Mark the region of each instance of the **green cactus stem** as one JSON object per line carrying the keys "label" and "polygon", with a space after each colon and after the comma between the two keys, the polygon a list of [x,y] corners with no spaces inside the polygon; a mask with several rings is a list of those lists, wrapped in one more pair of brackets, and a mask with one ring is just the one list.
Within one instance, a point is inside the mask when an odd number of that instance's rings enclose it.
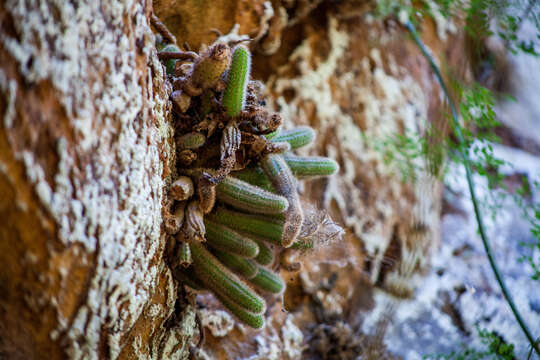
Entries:
{"label": "green cactus stem", "polygon": [[284,197],[264,190],[259,187],[255,186],[244,181],[228,176],[216,187],[217,193],[217,198],[224,203],[228,204],[235,208],[246,211],[250,213],[267,214],[283,213],[288,207],[288,201]]}
{"label": "green cactus stem", "polygon": [[235,316],[241,321],[251,327],[255,329],[262,329],[265,325],[264,317],[261,315],[255,314],[248,311],[237,304],[234,299],[229,298],[221,295],[216,293],[216,296],[221,303]]}
{"label": "green cactus stem", "polygon": [[199,58],[195,61],[189,81],[192,85],[202,90],[213,88],[220,79],[222,75],[226,70],[229,64],[231,51],[228,45],[221,43],[216,43],[208,48],[206,51],[201,54]]}
{"label": "green cactus stem", "polygon": [[192,264],[192,260],[191,251],[188,243],[186,242],[182,242],[179,249],[178,254],[178,260],[180,265],[184,267],[188,267]]}
{"label": "green cactus stem", "polygon": [[189,268],[185,269],[181,267],[177,267],[173,269],[173,277],[184,284],[197,291],[202,291],[207,290],[202,284],[202,282],[196,275],[193,268]]}
{"label": "green cactus stem", "polygon": [[276,274],[265,268],[259,267],[257,275],[249,281],[258,288],[264,291],[276,294],[280,293],[285,289],[285,285],[281,278]]}
{"label": "green cactus stem", "polygon": [[292,149],[300,148],[309,144],[314,141],[316,134],[312,128],[308,126],[301,126],[290,130],[285,130],[272,137],[271,140],[273,142],[288,142]]}
{"label": "green cactus stem", "polygon": [[250,239],[251,239],[257,243],[259,247],[259,254],[254,259],[257,263],[264,266],[268,266],[274,262],[274,253],[271,248],[272,245],[268,245],[265,241],[258,237],[253,235],[250,235]]}
{"label": "green cactus stem", "polygon": [[[175,76],[174,75],[177,59],[168,59],[164,61],[164,62],[166,70],[166,73],[171,76]],[[159,51],[168,53],[175,52],[180,52],[181,50],[176,45],[172,44],[168,44]]]}
{"label": "green cactus stem", "polygon": [[205,217],[206,218],[235,230],[258,236],[272,243],[280,245],[283,234],[283,222],[277,221],[271,218],[253,215],[250,215],[239,212],[229,210],[222,207],[219,207]]}
{"label": "green cactus stem", "polygon": [[265,312],[266,306],[264,300],[227,268],[201,244],[196,242],[191,242],[190,245],[193,261],[193,267],[196,275],[202,282],[205,287],[212,291],[222,299],[233,299],[238,306],[254,314],[261,314]]}
{"label": "green cactus stem", "polygon": [[339,165],[333,160],[329,158],[312,156],[308,157],[296,156],[287,153],[284,157],[287,164],[291,170],[294,176],[298,178],[307,179],[333,175],[339,170]]}
{"label": "green cactus stem", "polygon": [[264,135],[267,140],[271,140],[272,139],[280,133],[281,129],[279,128],[276,130],[275,130],[268,134]]}
{"label": "green cactus stem", "polygon": [[226,252],[216,250],[212,252],[221,262],[223,264],[234,272],[246,279],[250,279],[256,276],[258,272],[258,268],[252,260],[248,259]]}
{"label": "green cactus stem", "polygon": [[245,104],[247,84],[249,80],[251,63],[251,56],[248,49],[244,45],[239,45],[234,48],[230,67],[228,73],[227,80],[227,84],[223,95],[222,104],[225,107],[227,115],[232,117],[237,116],[241,113]]}
{"label": "green cactus stem", "polygon": [[[282,155],[295,177],[308,180],[320,177],[329,176],[335,174],[339,169],[339,165],[332,159],[325,157],[316,157],[314,156],[302,157],[289,154]],[[260,167],[251,167],[230,174],[234,177],[271,192],[276,192],[270,181],[264,172]]]}
{"label": "green cactus stem", "polygon": [[273,154],[269,154],[261,159],[261,166],[263,170],[268,177],[279,194],[283,195],[289,202],[289,206],[285,214],[286,220],[284,226],[281,242],[282,247],[290,247],[300,232],[303,221],[303,212],[301,206],[300,199],[296,187],[296,181],[290,169],[281,155]]}
{"label": "green cactus stem", "polygon": [[268,191],[273,192],[275,191],[270,181],[263,171],[260,167],[250,167],[242,170],[231,173],[232,176],[239,179]]}
{"label": "green cactus stem", "polygon": [[177,147],[180,150],[190,149],[189,150],[197,149],[204,145],[206,141],[206,138],[204,134],[196,132],[192,132],[179,137],[176,141]]}
{"label": "green cactus stem", "polygon": [[259,252],[258,244],[245,236],[243,236],[221,224],[217,223],[206,217],[204,221],[206,229],[206,236],[208,244],[215,249],[235,254],[247,258],[255,258]]}

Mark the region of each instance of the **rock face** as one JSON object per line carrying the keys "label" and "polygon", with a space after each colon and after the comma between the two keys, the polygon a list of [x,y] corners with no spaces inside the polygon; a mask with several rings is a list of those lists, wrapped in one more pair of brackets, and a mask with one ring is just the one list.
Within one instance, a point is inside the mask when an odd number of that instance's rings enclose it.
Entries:
{"label": "rock face", "polygon": [[[154,48],[154,39],[148,21],[152,5],[144,1],[68,3],[8,0],[0,4],[0,263],[0,354],[12,358],[39,358],[46,353],[51,358],[185,358],[196,326],[193,308],[177,300],[177,287],[163,258],[166,239],[162,224],[162,205],[167,201],[165,191],[171,180],[174,149],[173,132],[169,121],[168,86]],[[308,124],[318,130],[317,146],[310,151],[339,160],[342,173],[328,181],[319,181],[303,189],[304,201],[325,210],[348,230],[343,242],[323,245],[324,250],[297,255],[304,267],[300,273],[283,274],[290,282],[282,307],[278,302],[268,311],[272,319],[263,333],[247,331],[219,309],[212,296],[198,297],[206,306],[201,323],[211,330],[200,353],[221,357],[297,358],[327,344],[340,344],[330,351],[356,353],[360,344],[339,342],[361,336],[351,316],[373,305],[369,292],[373,284],[404,297],[410,293],[406,279],[425,264],[427,251],[438,241],[440,185],[415,170],[427,164],[406,164],[418,180],[412,184],[403,181],[399,162],[386,163],[374,140],[406,131],[421,135],[429,121],[444,132],[439,92],[429,68],[398,22],[373,20],[371,4],[358,1],[179,1],[155,0],[154,11],[176,35],[179,44],[186,42],[193,50],[214,40],[213,27],[233,38],[245,33],[254,39],[253,78],[265,81],[274,106],[293,124]],[[459,45],[446,50],[447,43],[462,43],[462,34],[447,34],[449,23],[425,23],[426,41],[435,54],[446,52],[448,62],[464,69]],[[359,337],[380,352],[377,338]],[[449,42],[441,42],[435,32],[450,37]],[[332,331],[325,331],[316,324],[327,325]]]}
{"label": "rock face", "polygon": [[162,257],[165,240],[161,230],[161,204],[168,173],[170,130],[166,117],[167,105],[162,66],[157,60],[148,18],[150,7],[145,1],[110,3],[87,2],[74,5],[68,2],[6,1],[0,5],[0,114],[0,215],[0,260],[3,265],[0,274],[0,353],[9,358],[40,358],[46,354],[52,359],[68,357],[75,359],[149,357],[156,358],[169,357],[186,350],[185,341],[190,332],[181,329],[182,324],[164,324],[174,310],[176,287]]}
{"label": "rock face", "polygon": [[[441,184],[422,171],[434,164],[419,161],[407,163],[405,157],[395,153],[395,160],[388,162],[388,155],[380,151],[381,143],[397,133],[421,136],[430,123],[444,135],[447,125],[442,111],[439,89],[427,64],[400,24],[391,20],[383,21],[373,18],[373,4],[357,1],[317,1],[227,2],[224,12],[216,12],[211,6],[201,14],[202,1],[186,1],[173,6],[166,1],[155,1],[155,10],[182,44],[185,40],[193,50],[216,39],[207,29],[215,28],[221,31],[226,39],[252,38],[251,48],[254,54],[252,78],[265,80],[273,105],[290,124],[306,124],[316,129],[318,138],[315,146],[304,153],[331,156],[340,162],[341,170],[339,176],[304,185],[303,189],[304,201],[329,213],[336,222],[345,226],[347,233],[343,241],[333,244],[320,243],[320,251],[291,255],[304,265],[299,273],[281,273],[290,282],[282,304],[276,303],[269,312],[273,320],[263,332],[257,333],[230,325],[230,320],[211,296],[197,297],[205,307],[205,316],[209,316],[206,344],[200,352],[212,358],[293,358],[314,355],[323,348],[339,357],[357,353],[368,342],[373,356],[385,355],[380,338],[362,335],[355,315],[373,305],[371,287],[375,285],[396,296],[407,297],[412,294],[411,276],[428,264],[427,253],[439,241]],[[448,62],[465,73],[467,68],[462,46],[448,47],[448,43],[463,44],[463,34],[456,32],[453,25],[438,18],[424,22],[424,37],[434,54],[445,53]],[[404,181],[403,175],[407,175],[415,181]],[[362,346],[350,339],[361,338]]]}

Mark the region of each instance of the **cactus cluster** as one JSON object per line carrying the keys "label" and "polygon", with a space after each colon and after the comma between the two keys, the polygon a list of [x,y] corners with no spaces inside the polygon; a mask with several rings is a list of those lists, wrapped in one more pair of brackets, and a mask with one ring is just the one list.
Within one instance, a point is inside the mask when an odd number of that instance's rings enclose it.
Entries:
{"label": "cactus cluster", "polygon": [[229,44],[217,42],[198,54],[192,55],[173,44],[157,46],[168,55],[162,57],[168,76],[173,85],[171,97],[175,114],[175,131],[178,178],[173,182],[169,191],[170,203],[165,212],[164,227],[171,236],[170,257],[175,278],[197,291],[211,291],[227,309],[241,321],[254,328],[263,328],[266,303],[260,294],[282,294],[286,285],[277,272],[279,251],[307,241],[299,236],[305,219],[297,188],[297,180],[333,175],[338,169],[337,163],[329,158],[295,156],[292,151],[313,142],[315,131],[307,126],[281,131],[282,117],[265,108],[261,92],[263,85],[259,82],[250,80],[250,55],[247,47],[238,44],[231,49]]}

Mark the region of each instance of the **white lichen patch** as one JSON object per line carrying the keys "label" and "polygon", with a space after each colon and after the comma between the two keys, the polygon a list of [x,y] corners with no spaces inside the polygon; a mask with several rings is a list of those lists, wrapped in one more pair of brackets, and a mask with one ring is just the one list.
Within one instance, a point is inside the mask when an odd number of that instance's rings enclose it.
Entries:
{"label": "white lichen patch", "polygon": [[255,337],[255,340],[257,344],[257,353],[254,355],[246,359],[251,360],[264,360],[262,359],[271,360],[276,360],[281,359],[281,350],[282,345],[279,337],[275,334],[271,337],[266,334],[262,334]]}
{"label": "white lichen patch", "polygon": [[226,336],[229,332],[233,330],[235,322],[231,315],[227,311],[219,310],[201,309],[199,310],[202,326],[208,328],[214,337],[222,337]]}
{"label": "white lichen patch", "polygon": [[259,19],[259,29],[257,34],[253,39],[254,42],[258,41],[264,36],[268,33],[270,19],[274,16],[274,10],[270,1],[265,1],[263,4],[263,12]]}
{"label": "white lichen patch", "polygon": [[161,314],[162,312],[162,306],[159,304],[154,304],[150,306],[148,310],[148,316],[153,317],[155,317]]}
{"label": "white lichen patch", "polygon": [[[232,28],[229,33],[221,36],[217,39],[216,38],[216,42],[221,42],[226,44],[231,43],[245,41],[249,39],[249,36],[245,34],[239,34],[240,26],[240,24],[236,23]],[[206,46],[203,46],[203,50],[204,48]]]}
{"label": "white lichen patch", "polygon": [[339,293],[335,292],[327,292],[319,290],[315,293],[315,297],[320,301],[322,306],[327,314],[332,315],[339,315],[343,313],[342,303],[344,305],[344,299]]}
{"label": "white lichen patch", "polygon": [[428,0],[427,5],[431,10],[430,14],[435,23],[437,32],[437,36],[438,36],[440,40],[445,41],[448,39],[448,33],[453,34],[457,33],[457,28],[454,23],[451,17],[446,17],[442,12],[439,5],[434,1]]}
{"label": "white lichen patch", "polygon": [[291,316],[288,316],[283,327],[281,329],[281,334],[283,341],[283,352],[287,359],[300,359],[304,348],[304,338],[303,334],[300,330],[294,323]]}
{"label": "white lichen patch", "polygon": [[[47,182],[42,168],[31,150],[22,149],[14,154],[25,165],[27,175],[44,207],[57,224],[59,239],[66,248],[78,244],[82,244],[88,253],[96,253],[95,274],[90,282],[86,302],[71,319],[58,318],[60,326],[51,335],[64,334],[62,341],[71,359],[96,359],[100,342],[105,341],[110,349],[108,356],[114,360],[121,351],[121,334],[130,329],[143,310],[152,292],[159,270],[157,265],[150,267],[150,262],[160,255],[164,240],[160,237],[162,187],[162,166],[159,159],[158,146],[170,132],[164,122],[165,100],[147,101],[154,95],[152,78],[143,86],[144,74],[137,66],[137,50],[148,56],[151,52],[153,36],[149,29],[143,7],[134,1],[72,3],[58,0],[48,2],[7,0],[4,7],[11,16],[19,39],[2,36],[0,41],[18,64],[19,71],[27,83],[34,84],[46,80],[50,82],[70,122],[75,144],[63,137],[57,138],[58,169],[53,183]],[[13,95],[13,84],[0,72],[0,86]],[[5,113],[4,123],[8,129],[12,124],[12,116]],[[151,61],[159,77],[161,69],[154,55]],[[154,127],[155,120],[162,129]],[[102,338],[104,328],[108,336]],[[145,44],[138,50],[136,44]],[[57,299],[48,299],[52,305]]]}
{"label": "white lichen patch", "polygon": [[2,114],[3,118],[3,122],[6,129],[12,128],[13,121],[15,114],[15,101],[17,89],[17,84],[15,80],[8,78],[2,69],[0,69],[0,91],[7,104],[4,114]]}
{"label": "white lichen patch", "polygon": [[[192,306],[187,306],[182,315],[182,320],[180,324],[169,331],[164,333],[162,339],[160,339],[160,345],[155,347],[155,348],[160,350],[152,354],[152,359],[171,359],[178,360],[182,359],[186,360],[189,355],[189,348],[191,339],[193,335],[193,331],[197,328],[195,316],[195,311]],[[144,352],[139,352],[139,354],[144,355]]]}
{"label": "white lichen patch", "polygon": [[244,359],[253,360],[287,360],[300,359],[305,346],[303,333],[293,321],[294,315],[288,315],[284,323],[277,327],[270,321],[264,330],[258,333],[255,339],[257,346],[257,350],[255,354]]}

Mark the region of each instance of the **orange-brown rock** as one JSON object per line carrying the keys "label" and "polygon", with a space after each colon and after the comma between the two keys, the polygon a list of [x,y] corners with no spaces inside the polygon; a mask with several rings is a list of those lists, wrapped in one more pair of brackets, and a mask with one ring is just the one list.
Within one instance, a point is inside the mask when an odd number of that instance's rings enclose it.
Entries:
{"label": "orange-brown rock", "polygon": [[[151,5],[147,2],[79,4],[45,1],[39,6],[8,1],[0,4],[0,269],[0,356],[16,359],[44,358],[187,358],[193,334],[197,332],[194,307],[177,300],[179,292],[163,255],[167,240],[161,210],[170,204],[166,190],[175,172],[173,130],[169,123],[168,85],[156,55],[149,23]],[[260,358],[294,358],[334,343],[332,336],[351,340],[343,351],[356,352],[359,339],[381,353],[381,340],[361,336],[356,315],[371,307],[373,284],[401,297],[411,294],[407,278],[427,263],[427,250],[438,241],[440,184],[418,169],[431,164],[405,162],[398,157],[390,161],[379,145],[392,134],[410,132],[422,136],[429,123],[446,132],[439,89],[427,64],[398,21],[375,19],[371,3],[360,1],[184,1],[154,0],[153,9],[175,35],[179,45],[187,43],[194,51],[217,38],[211,29],[253,37],[253,78],[265,80],[272,104],[289,124],[308,124],[318,131],[317,145],[302,151],[333,157],[341,164],[340,175],[304,186],[302,199],[328,212],[347,232],[341,242],[318,243],[318,248],[295,259],[303,265],[299,273],[282,272],[289,285],[283,304],[277,300],[270,306],[268,327],[260,334],[238,325],[209,294],[198,298],[207,308],[198,310],[208,341],[199,351],[222,359],[256,355]],[[445,54],[447,63],[464,70],[463,34],[453,31],[452,24],[425,21],[423,37],[434,54]],[[414,177],[414,182],[403,181],[403,173]],[[320,330],[325,323],[331,331]]]}
{"label": "orange-brown rock", "polygon": [[175,319],[176,285],[163,258],[165,239],[161,226],[161,210],[170,176],[172,133],[168,123],[167,89],[162,67],[157,58],[148,19],[151,9],[147,2],[74,4],[67,2],[8,2],[0,4],[0,248],[0,357],[12,359],[70,358],[74,359],[168,357],[187,354],[187,341],[194,327],[193,311]]}
{"label": "orange-brown rock", "polygon": [[[306,184],[303,193],[305,200],[329,212],[336,222],[344,225],[346,234],[343,240],[297,258],[304,265],[299,273],[281,273],[290,282],[282,305],[279,301],[269,308],[272,320],[262,333],[229,326],[218,329],[208,324],[207,344],[201,351],[221,359],[254,356],[258,358],[298,358],[300,354],[326,342],[318,334],[316,323],[333,323],[342,332],[340,321],[349,326],[349,336],[362,338],[364,348],[369,344],[376,359],[385,352],[381,340],[361,335],[357,316],[372,306],[371,286],[375,285],[399,297],[410,297],[414,290],[409,278],[429,263],[428,252],[439,240],[439,216],[441,183],[426,170],[440,166],[437,159],[409,161],[394,148],[392,154],[385,153],[382,145],[396,134],[423,137],[430,125],[444,135],[447,127],[440,91],[427,62],[410,39],[405,27],[396,19],[376,19],[372,3],[359,1],[332,2],[328,1],[273,1],[265,13],[273,15],[262,26],[248,16],[238,17],[241,2],[231,2],[227,7],[230,14],[224,18],[201,16],[189,9],[191,2],[186,2],[184,7],[165,7],[162,2],[155,2],[156,11],[171,19],[189,18],[189,23],[206,24],[210,20],[223,32],[240,23],[235,36],[259,34],[251,48],[254,53],[252,78],[265,80],[274,107],[279,110],[288,124],[307,124],[318,130],[316,145],[302,152],[334,157],[342,166],[339,176]],[[423,24],[423,38],[434,54],[445,54],[444,61],[466,74],[467,59],[464,55],[464,33],[456,31],[455,25],[438,17],[437,22],[427,19]],[[229,324],[226,312],[221,314],[219,305],[209,296],[201,298],[215,323]],[[205,34],[194,40],[192,33],[181,30],[174,31],[178,39],[196,45],[213,41],[213,37]],[[169,21],[169,27],[180,29],[174,21]],[[437,138],[428,140],[436,146]]]}

